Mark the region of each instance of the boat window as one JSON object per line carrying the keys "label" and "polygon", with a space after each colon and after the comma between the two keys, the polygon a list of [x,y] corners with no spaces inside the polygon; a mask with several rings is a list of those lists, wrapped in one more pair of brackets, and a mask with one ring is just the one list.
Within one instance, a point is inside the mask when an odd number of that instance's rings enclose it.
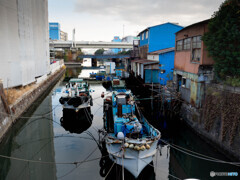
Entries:
{"label": "boat window", "polygon": [[125,105],[126,104],[126,100],[125,96],[118,96],[117,99],[117,104],[120,104]]}

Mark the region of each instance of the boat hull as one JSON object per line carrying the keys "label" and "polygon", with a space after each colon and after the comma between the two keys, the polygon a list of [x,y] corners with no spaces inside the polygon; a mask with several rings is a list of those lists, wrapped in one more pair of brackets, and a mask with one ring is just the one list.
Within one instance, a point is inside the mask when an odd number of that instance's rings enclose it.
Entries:
{"label": "boat hull", "polygon": [[63,104],[63,108],[66,109],[72,109],[77,111],[81,109],[91,107],[90,102],[90,100],[88,100],[88,101],[82,104],[77,107],[75,107],[72,105],[66,104],[68,103]]}
{"label": "boat hull", "polygon": [[123,165],[125,169],[126,169],[136,178],[137,178],[144,168],[152,161],[155,154],[156,154],[156,150],[158,141],[156,140],[151,144],[150,149],[141,150],[137,150],[129,148],[124,148],[124,152],[122,149],[121,151],[122,145],[123,144],[117,143],[106,143],[106,147],[109,154],[110,159],[117,164],[122,166]]}

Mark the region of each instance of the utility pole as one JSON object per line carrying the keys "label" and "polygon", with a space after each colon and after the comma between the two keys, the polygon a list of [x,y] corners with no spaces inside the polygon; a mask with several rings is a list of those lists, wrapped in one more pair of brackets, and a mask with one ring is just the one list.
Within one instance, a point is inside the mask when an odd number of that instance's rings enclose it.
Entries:
{"label": "utility pole", "polygon": [[72,38],[72,47],[75,47],[76,46],[75,41],[75,28],[73,29]]}

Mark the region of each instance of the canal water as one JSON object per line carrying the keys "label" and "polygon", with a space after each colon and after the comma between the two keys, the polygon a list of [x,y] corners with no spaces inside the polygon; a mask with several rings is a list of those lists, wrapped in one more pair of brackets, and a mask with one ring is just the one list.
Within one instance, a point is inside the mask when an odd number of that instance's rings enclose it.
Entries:
{"label": "canal water", "polygon": [[[78,116],[88,121],[82,121],[86,124],[76,122],[72,124],[67,124],[68,117],[63,119],[63,114],[62,107],[59,101],[63,87],[64,89],[66,83],[61,79],[50,92],[49,91],[35,102],[31,107],[18,121],[12,128],[4,140],[0,145],[0,155],[5,156],[0,158],[0,179],[3,180],[25,180],[32,179],[36,180],[69,179],[105,179],[122,179],[121,167],[114,165],[106,158],[102,158],[101,143],[99,143],[98,129],[102,129],[103,125],[102,119],[103,115],[103,100],[100,96],[102,92],[109,93],[101,84],[91,84],[90,88],[94,90],[92,94],[93,99],[93,105],[90,112],[83,112]],[[202,179],[212,179],[209,172],[239,172],[239,167],[232,165],[210,161],[206,157],[199,159],[200,154],[212,157],[226,161],[231,161],[210,146],[197,136],[187,127],[181,121],[176,120],[175,126],[169,128],[172,130],[168,137],[163,137],[164,141],[177,145],[177,147],[173,148],[165,144],[161,143],[158,151],[152,163],[143,170],[138,179],[150,180],[195,178]],[[75,68],[66,70],[66,76],[71,77],[76,77],[81,73],[87,73]],[[125,179],[134,179],[134,177],[125,170]],[[235,177],[214,177],[214,179],[232,179]],[[199,154],[192,155],[191,151],[198,152]],[[180,146],[190,151],[180,150]],[[69,119],[73,118],[69,116]]]}

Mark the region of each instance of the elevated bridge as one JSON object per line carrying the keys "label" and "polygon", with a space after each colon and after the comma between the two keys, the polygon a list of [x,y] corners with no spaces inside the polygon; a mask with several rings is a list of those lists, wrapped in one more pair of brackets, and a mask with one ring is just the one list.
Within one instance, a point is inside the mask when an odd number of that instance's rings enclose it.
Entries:
{"label": "elevated bridge", "polygon": [[117,59],[128,58],[131,56],[129,55],[80,55],[77,57],[81,58],[85,58],[100,59]]}
{"label": "elevated bridge", "polygon": [[114,48],[129,49],[133,49],[133,43],[123,42],[105,42],[99,41],[101,42],[87,41],[68,41],[54,40],[50,40],[49,43],[50,49],[59,48]]}

